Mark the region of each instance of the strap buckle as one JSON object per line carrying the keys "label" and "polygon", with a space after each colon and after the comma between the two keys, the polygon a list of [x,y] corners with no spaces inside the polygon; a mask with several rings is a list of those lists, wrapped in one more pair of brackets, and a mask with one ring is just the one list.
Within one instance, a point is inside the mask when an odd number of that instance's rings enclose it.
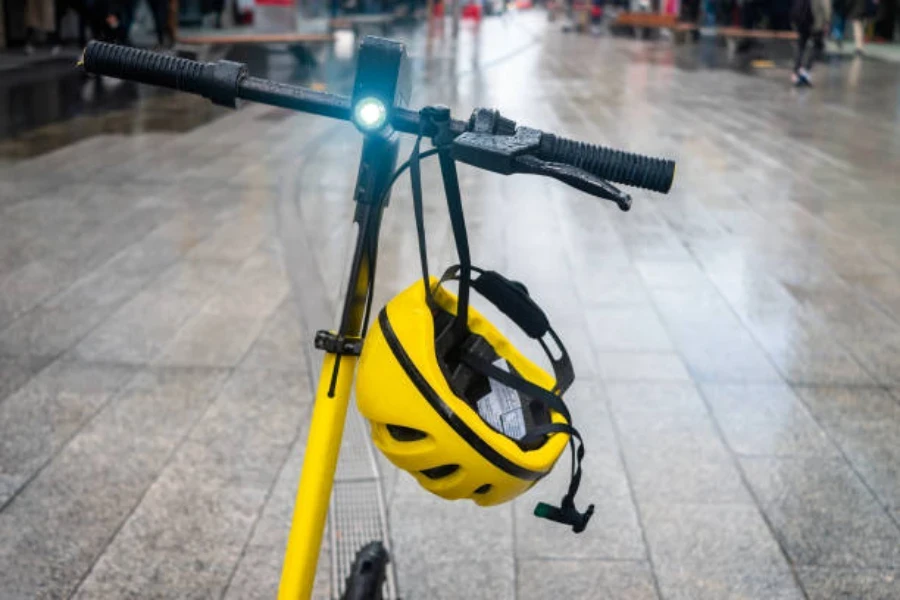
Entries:
{"label": "strap buckle", "polygon": [[583,512],[579,512],[575,506],[573,500],[567,497],[563,499],[560,507],[553,506],[539,501],[534,510],[535,516],[571,526],[574,533],[580,533],[584,531],[588,523],[594,512],[594,505],[592,504]]}

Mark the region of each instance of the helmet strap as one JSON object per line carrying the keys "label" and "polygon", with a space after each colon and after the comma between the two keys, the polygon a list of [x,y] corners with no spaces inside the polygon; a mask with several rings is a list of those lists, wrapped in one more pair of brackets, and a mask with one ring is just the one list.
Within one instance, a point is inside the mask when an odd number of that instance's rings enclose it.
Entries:
{"label": "helmet strap", "polygon": [[[473,284],[471,259],[455,161],[451,153],[451,144],[442,140],[453,139],[441,134],[449,125],[449,121],[435,119],[436,110],[427,107],[420,112],[420,130],[409,159],[409,165],[420,260],[426,301],[432,310],[438,309],[430,283],[425,236],[423,199],[421,177],[421,141],[427,131],[437,130],[438,134],[433,136],[439,159],[445,195],[459,263],[444,274],[438,285],[451,278],[459,279],[457,310],[452,327],[453,340],[462,341],[468,336],[468,312],[470,288]],[[531,430],[518,442],[524,445],[554,434],[568,434],[571,453],[571,473],[569,486],[558,507],[539,502],[534,511],[535,516],[570,525],[575,533],[583,532],[594,511],[593,503],[583,512],[578,511],[573,500],[580,486],[584,448],[580,433],[573,427],[570,412],[559,395],[500,369],[477,355],[462,351],[460,357],[469,367],[542,403],[549,409],[563,416],[565,422],[542,425]],[[557,381],[555,391],[560,394],[568,388],[574,378],[570,360],[559,338],[546,321],[546,317],[529,298],[524,286],[509,281],[494,272],[486,272],[476,268],[480,275],[475,287],[509,316],[532,337],[538,340],[554,367]],[[522,287],[521,295],[529,300],[516,309],[511,301],[517,296],[509,291],[515,284]],[[558,359],[554,357],[545,340],[547,332],[562,354]]]}
{"label": "helmet strap", "polygon": [[584,512],[579,511],[575,505],[574,499],[580,485],[582,473],[582,461],[585,453],[582,439],[577,430],[570,426],[559,423],[555,423],[535,428],[526,438],[546,435],[555,432],[564,432],[570,435],[569,441],[572,458],[572,470],[570,478],[569,488],[557,507],[540,501],[535,507],[534,512],[535,516],[571,526],[574,533],[580,533],[584,531],[594,512],[594,505],[590,504]]}
{"label": "helmet strap", "polygon": [[435,304],[429,280],[429,274],[424,222],[421,175],[421,166],[420,149],[422,138],[421,132],[415,142],[409,161],[409,167],[418,245],[422,274],[422,278],[426,300],[429,306],[433,311]]}
{"label": "helmet strap", "polygon": [[461,196],[455,162],[448,148],[439,150],[439,159],[447,204],[459,262],[459,281],[457,311],[454,327],[454,332],[461,340],[468,334],[468,312],[472,265],[469,250],[468,239],[461,200]]}
{"label": "helmet strap", "polygon": [[459,285],[456,317],[453,326],[454,337],[459,340],[464,339],[468,331],[468,310],[472,267],[457,171],[455,161],[451,152],[451,143],[439,143],[442,139],[453,139],[441,134],[441,129],[449,126],[449,121],[438,121],[434,119],[436,110],[427,107],[421,110],[420,131],[412,151],[409,162],[411,183],[420,259],[427,302],[433,310],[436,306],[430,285],[424,224],[424,216],[421,174],[421,141],[427,130],[438,129],[438,134],[432,137],[436,142],[446,200],[459,262]]}
{"label": "helmet strap", "polygon": [[541,502],[536,505],[534,512],[536,516],[571,526],[575,533],[581,533],[586,527],[594,511],[593,503],[583,512],[579,511],[575,505],[574,500],[580,485],[582,473],[582,463],[585,452],[583,442],[579,432],[571,425],[572,421],[568,408],[559,396],[495,366],[479,356],[472,354],[463,354],[462,359],[466,364],[490,378],[516,390],[545,405],[545,407],[562,415],[565,422],[542,425],[534,428],[518,441],[520,445],[526,445],[534,441],[542,440],[544,436],[560,433],[568,433],[571,457],[571,471],[569,487],[558,507]]}

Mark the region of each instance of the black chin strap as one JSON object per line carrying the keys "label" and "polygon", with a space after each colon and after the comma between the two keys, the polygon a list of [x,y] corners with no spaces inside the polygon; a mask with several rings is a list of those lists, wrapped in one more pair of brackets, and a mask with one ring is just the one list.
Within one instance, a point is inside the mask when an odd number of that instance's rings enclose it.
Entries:
{"label": "black chin strap", "polygon": [[[445,195],[459,262],[459,283],[457,311],[453,326],[455,339],[463,339],[468,331],[468,312],[472,266],[456,168],[449,144],[437,147]],[[414,210],[423,280],[426,290],[426,299],[432,308],[436,308],[429,282],[429,273],[425,240],[424,217],[421,177],[421,141],[424,134],[420,131],[413,148],[409,161]],[[424,128],[429,113],[427,108],[422,111]]]}
{"label": "black chin strap", "polygon": [[563,416],[565,423],[552,423],[535,427],[517,442],[522,446],[537,441],[542,441],[545,436],[560,433],[568,434],[571,458],[571,473],[569,486],[558,507],[539,502],[534,510],[534,514],[539,517],[570,525],[575,533],[583,532],[594,511],[593,503],[583,512],[579,511],[575,505],[574,500],[580,485],[582,473],[582,463],[585,451],[581,434],[571,425],[572,421],[568,408],[559,396],[545,389],[495,366],[488,361],[472,353],[464,353],[461,360],[475,370],[541,403],[547,408]]}
{"label": "black chin strap", "polygon": [[[546,436],[563,433],[568,435],[571,454],[571,474],[569,486],[558,507],[541,502],[535,507],[534,514],[539,517],[570,525],[575,533],[583,532],[595,508],[590,504],[585,512],[578,511],[573,500],[580,485],[584,452],[583,442],[579,432],[573,427],[570,412],[560,396],[499,368],[473,353],[463,352],[459,358],[471,368],[541,403],[547,408],[563,416],[565,423],[552,423],[535,427],[517,442],[522,446],[535,441],[543,441]],[[472,268],[456,166],[448,145],[437,145],[445,194],[458,257],[459,265],[449,269],[441,283],[452,270],[454,279],[458,273],[459,286],[457,312],[453,326],[455,340],[464,340],[468,335],[468,312],[470,288],[472,284]],[[425,235],[423,199],[421,177],[421,142],[424,130],[420,130],[409,159],[410,174],[420,260],[426,301],[433,310],[438,308],[430,285]],[[571,384],[573,377],[568,355],[555,333],[547,326],[555,343],[562,351],[562,358],[555,360],[542,335],[532,335],[542,328],[536,327],[535,332],[527,331],[528,326],[518,325],[539,341],[557,372],[557,389],[560,394]],[[430,121],[431,111],[427,108],[420,112],[423,129]],[[557,367],[563,364],[568,366],[560,371]],[[499,307],[510,316],[505,307]]]}

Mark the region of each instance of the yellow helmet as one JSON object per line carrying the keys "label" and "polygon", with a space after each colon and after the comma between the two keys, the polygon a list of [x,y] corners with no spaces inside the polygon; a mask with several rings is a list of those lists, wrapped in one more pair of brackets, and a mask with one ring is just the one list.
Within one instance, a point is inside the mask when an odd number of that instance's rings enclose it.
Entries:
{"label": "yellow helmet", "polygon": [[[356,397],[359,410],[370,422],[374,444],[396,466],[411,473],[425,489],[446,499],[468,498],[483,506],[500,504],[517,497],[550,472],[568,443],[572,453],[572,472],[569,488],[559,507],[538,503],[535,515],[570,525],[576,533],[583,531],[593,512],[593,504],[583,513],[575,508],[574,497],[580,482],[584,447],[561,396],[575,379],[570,358],[548,320],[522,284],[471,265],[455,166],[451,157],[441,152],[441,167],[454,237],[461,264],[448,269],[439,281],[428,275],[419,162],[419,138],[414,147],[409,164],[413,187],[413,200],[423,278],[391,300],[382,310],[363,342],[356,380]],[[498,329],[468,304],[470,287],[482,295],[541,345],[553,367],[553,377],[522,355]],[[443,288],[444,280],[459,280],[459,297]],[[556,353],[551,352],[548,341],[555,345]]]}
{"label": "yellow helmet", "polygon": [[[529,333],[551,334],[561,352],[556,359],[540,339],[554,366],[556,379],[523,355],[494,325],[472,307],[468,307],[467,327],[461,337],[455,332],[459,299],[431,276],[428,289],[419,280],[386,304],[365,338],[356,376],[356,398],[360,412],[369,420],[374,444],[394,465],[410,473],[427,490],[446,499],[468,498],[485,507],[513,500],[549,472],[577,432],[571,426],[571,418],[559,395],[573,380],[571,364],[564,348],[523,286],[491,271],[482,271],[472,286],[518,322],[525,322]],[[573,506],[583,448],[579,445],[571,492],[558,509],[540,503],[536,514],[572,525],[577,532],[583,530],[594,507],[580,515]],[[510,298],[518,298],[517,309],[511,309]],[[456,277],[456,266],[449,277]]]}

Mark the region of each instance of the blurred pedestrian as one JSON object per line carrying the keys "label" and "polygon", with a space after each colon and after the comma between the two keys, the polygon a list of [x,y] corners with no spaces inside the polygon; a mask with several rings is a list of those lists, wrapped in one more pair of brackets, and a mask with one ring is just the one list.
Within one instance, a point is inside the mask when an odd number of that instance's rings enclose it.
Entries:
{"label": "blurred pedestrian", "polygon": [[55,31],[56,25],[55,0],[26,0],[25,5],[25,24],[27,29],[25,51],[26,54],[33,54],[35,50],[35,44],[48,39]]}
{"label": "blurred pedestrian", "polygon": [[[810,72],[816,60],[820,57],[824,47],[824,36],[831,17],[831,7],[830,0],[794,0],[792,10],[792,19],[798,33],[798,43],[792,79],[793,85],[812,85]],[[807,48],[811,41],[811,48]]]}
{"label": "blurred pedestrian", "polygon": [[[750,30],[756,29],[769,6],[768,0],[744,0],[740,7],[741,13],[741,24],[743,29]],[[759,41],[752,37],[745,37],[737,45],[736,50],[739,54],[747,52],[753,48],[761,45]]]}
{"label": "blurred pedestrian", "polygon": [[842,48],[848,9],[848,0],[833,0],[832,5],[831,37],[838,45],[839,49]]}
{"label": "blurred pedestrian", "polygon": [[[150,9],[153,17],[155,31],[159,48],[168,48],[172,46],[174,33],[169,31],[169,0],[147,0]],[[221,9],[219,9],[218,15],[218,26],[221,26]],[[224,0],[220,0],[220,4],[224,7]]]}
{"label": "blurred pedestrian", "polygon": [[91,31],[93,37],[101,41],[128,45],[128,7],[117,0],[84,0],[83,5]]}
{"label": "blurred pedestrian", "polygon": [[222,16],[225,4],[224,0],[203,0],[203,6],[202,10],[204,17],[211,13],[214,15],[214,27],[218,29],[222,29]]}
{"label": "blurred pedestrian", "polygon": [[878,4],[878,0],[852,0],[848,14],[848,18],[852,20],[852,24],[854,35],[855,51],[858,56],[864,54],[864,39],[866,20],[874,16]]}

